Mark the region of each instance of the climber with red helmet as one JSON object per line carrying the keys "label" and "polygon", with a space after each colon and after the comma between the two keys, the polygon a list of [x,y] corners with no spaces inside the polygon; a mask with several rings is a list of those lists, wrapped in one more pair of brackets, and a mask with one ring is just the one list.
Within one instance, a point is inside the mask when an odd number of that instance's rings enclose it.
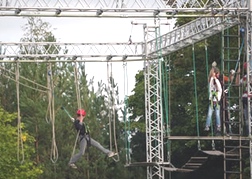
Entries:
{"label": "climber with red helmet", "polygon": [[84,119],[86,115],[86,111],[83,109],[78,109],[76,113],[77,116],[76,119],[72,118],[72,120],[77,131],[78,131],[78,135],[79,149],[80,149],[78,153],[73,156],[72,157],[69,162],[69,166],[76,169],[78,167],[74,164],[82,157],[80,156],[84,155],[86,147],[89,145],[96,147],[98,149],[109,157],[112,157],[117,154],[109,150],[104,148],[101,144],[90,137],[90,135],[88,127],[84,122]]}

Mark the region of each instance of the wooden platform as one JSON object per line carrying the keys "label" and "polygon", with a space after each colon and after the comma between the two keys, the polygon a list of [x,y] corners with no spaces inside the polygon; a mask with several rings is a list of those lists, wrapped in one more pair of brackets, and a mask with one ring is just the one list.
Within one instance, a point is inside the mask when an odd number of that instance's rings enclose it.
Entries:
{"label": "wooden platform", "polygon": [[252,138],[248,136],[249,137],[239,136],[170,136],[168,137],[164,137],[165,139],[174,140],[251,140]]}
{"label": "wooden platform", "polygon": [[171,163],[169,162],[164,162],[160,163],[154,162],[133,162],[135,163],[126,164],[125,167],[140,166],[171,166]]}
{"label": "wooden platform", "polygon": [[[174,167],[170,162],[164,162],[160,163],[156,162],[139,162],[131,163],[124,166],[127,167],[137,167],[135,166],[142,167],[152,167],[157,166],[161,167],[165,170],[171,172],[192,172],[202,167],[203,164],[207,161],[209,156],[224,156],[224,154],[222,151],[216,150],[198,150],[195,154],[195,155],[190,158],[181,168]],[[226,155],[228,155],[237,156],[237,152],[235,150],[231,150],[226,153]]]}
{"label": "wooden platform", "polygon": [[202,152],[208,155],[212,155],[219,156],[224,155],[224,153],[220,151],[216,150],[202,150]]}

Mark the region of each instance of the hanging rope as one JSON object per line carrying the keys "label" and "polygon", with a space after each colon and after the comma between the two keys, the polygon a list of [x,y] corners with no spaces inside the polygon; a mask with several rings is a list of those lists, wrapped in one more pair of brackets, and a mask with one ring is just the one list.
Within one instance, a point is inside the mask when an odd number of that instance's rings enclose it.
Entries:
{"label": "hanging rope", "polygon": [[[205,41],[205,50],[206,64],[206,68],[207,78],[208,84],[207,82],[208,86],[208,90],[210,86],[209,84],[210,76],[211,75],[213,74],[209,74],[208,58],[208,47],[207,38]],[[211,136],[214,136],[213,125],[212,119],[211,121]],[[216,66],[216,64],[212,64],[212,67]],[[212,103],[212,99],[211,102],[211,106],[213,106]],[[208,97],[209,95],[209,89],[208,91]]]}
{"label": "hanging rope", "polygon": [[[171,113],[170,115],[169,111],[171,111],[171,96],[170,94],[171,90],[170,86],[171,87],[171,63],[170,65],[171,60],[171,56],[169,55],[168,61],[169,61],[168,65],[169,67],[168,80],[168,120],[166,126],[167,124],[167,136],[170,136],[170,132],[171,120],[169,120]],[[171,161],[171,154],[170,156],[171,150],[171,142],[169,139],[167,145],[168,152],[167,157],[167,161]]]}
{"label": "hanging rope", "polygon": [[[52,119],[52,108],[51,104],[52,100],[52,96],[51,81],[52,79],[50,78],[52,77],[51,74],[52,73],[51,70],[51,65],[49,62],[47,65],[47,87],[51,90],[48,90],[48,105],[45,120],[46,118],[46,122],[49,123]],[[48,116],[49,114],[49,118]]]}
{"label": "hanging rope", "polygon": [[79,77],[78,66],[78,62],[75,62],[74,74],[76,75],[74,75],[75,79],[75,83],[76,89],[75,87],[76,91],[77,103],[78,109],[81,109],[81,99],[80,95],[79,82]]}
{"label": "hanging rope", "polygon": [[128,41],[128,45],[131,45],[132,43],[132,37],[133,25],[134,25],[132,20],[131,25],[131,29]]}
{"label": "hanging rope", "polygon": [[[118,150],[116,136],[116,128],[115,109],[115,103],[114,105],[115,98],[114,85],[115,87],[113,80],[114,82],[112,71],[112,65],[111,61],[109,64],[107,61],[107,70],[108,88],[108,95],[109,105],[111,108],[110,112],[109,113],[109,126],[110,144],[110,149],[112,152],[113,148],[113,143],[114,141],[115,149],[115,153],[117,153],[118,154],[114,157],[113,158],[114,161],[118,162],[119,160]],[[109,69],[109,65],[110,63],[110,67]],[[113,129],[113,133],[112,131]],[[116,157],[117,155],[117,159]]]}
{"label": "hanging rope", "polygon": [[[161,37],[160,20],[159,16],[156,16],[156,18],[154,20],[155,25],[157,25],[157,28],[155,28],[155,35],[157,40],[156,43],[157,49],[159,53],[158,54],[159,71],[159,75],[161,79],[162,83],[160,85],[160,91],[161,99],[164,99],[164,105],[162,104],[164,106],[164,110],[161,112],[165,114],[163,121],[162,122],[167,126],[164,126],[166,130],[165,132],[167,137],[168,136],[170,135],[169,116],[169,106],[168,104],[170,100],[169,99],[169,94],[168,90],[169,83],[168,85],[169,79],[168,75],[171,74],[169,69],[169,74],[168,74],[167,69],[168,66],[167,62],[167,58],[164,60],[162,56],[162,44]],[[169,139],[166,143],[167,151],[167,161],[169,162],[171,158],[170,155],[170,141]],[[170,55],[169,57],[169,61],[168,63],[170,63]],[[170,68],[170,64],[169,67]]]}
{"label": "hanging rope", "polygon": [[[167,126],[164,126],[166,130],[166,135],[167,137],[170,136],[169,118],[169,86],[170,88],[169,84],[168,84],[170,80],[168,74],[169,76],[170,71],[170,69],[168,73],[167,71],[167,67],[171,68],[170,67],[170,59],[168,60],[167,61],[167,57],[164,62],[160,65],[162,65],[162,74],[163,92],[164,106],[165,119],[164,124]],[[167,151],[168,151],[167,156],[167,161],[170,162],[170,141],[169,139],[166,143]]]}
{"label": "hanging rope", "polygon": [[207,79],[209,75],[208,71],[209,73],[208,64],[208,48],[207,39],[205,39],[205,55],[206,59],[205,57],[206,61],[206,71],[207,75],[206,73]]}
{"label": "hanging rope", "polygon": [[47,79],[49,80],[47,84],[49,85],[51,90],[50,91],[48,94],[49,102],[48,108],[49,108],[50,119],[52,126],[52,138],[51,149],[50,158],[53,163],[56,163],[58,159],[58,151],[56,142],[55,129],[55,118],[54,101],[54,85],[53,80],[52,65],[50,62],[49,65],[47,67],[47,71],[48,77]]}
{"label": "hanging rope", "polygon": [[[81,109],[81,100],[80,96],[79,81],[79,75],[78,68],[78,64],[75,60],[74,73],[75,87],[76,91],[77,103],[78,109]],[[78,130],[75,141],[73,149],[69,162],[70,162],[71,158],[74,156],[78,140],[79,136],[80,130]],[[86,127],[87,128],[88,128],[87,124]],[[85,123],[84,124],[85,126]]]}
{"label": "hanging rope", "polygon": [[[197,93],[197,86],[196,73],[196,69],[195,54],[195,48],[193,43],[192,45],[192,55],[193,61],[194,77],[194,89],[195,105],[196,120],[197,126],[197,135],[199,138],[200,133],[199,135],[200,132],[199,131],[199,126],[198,111],[198,102],[197,98],[198,100]],[[198,140],[198,150],[202,149],[200,147],[200,140]]]}
{"label": "hanging rope", "polygon": [[111,63],[107,62],[107,77],[108,87],[107,85],[108,89],[108,96],[109,112],[109,128],[110,144],[110,151],[112,147],[112,129],[111,125],[112,115],[110,108],[111,106],[113,109],[112,103],[111,88],[110,90],[111,84],[110,86],[112,78],[110,81],[110,70],[109,66],[110,64],[112,65]]}
{"label": "hanging rope", "polygon": [[[19,75],[19,82],[18,80],[19,85],[22,85],[28,88],[38,91],[46,93],[48,91],[46,90],[50,90],[48,88],[35,82],[23,77]],[[37,89],[39,88],[34,88],[25,84],[21,83],[20,80],[21,79],[23,79],[29,82],[38,86],[39,87],[43,88],[45,90]],[[6,75],[2,73],[1,75],[2,75],[7,78],[15,82],[17,82],[16,80],[11,78],[11,77]],[[15,75],[15,73],[11,72],[11,71],[4,68],[0,66],[0,69],[8,72]]]}
{"label": "hanging rope", "polygon": [[131,135],[130,128],[130,119],[129,121],[127,112],[128,106],[128,83],[127,66],[127,62],[123,62],[124,78],[124,106],[123,115],[124,123],[125,137],[125,141],[126,157],[126,164],[130,164],[131,163],[130,148],[130,141],[129,136]]}
{"label": "hanging rope", "polygon": [[[240,62],[241,55],[243,50],[244,44],[245,36],[242,32],[241,37],[242,35],[242,41],[240,46],[237,60],[236,65],[234,71],[236,72],[239,66]],[[229,84],[227,88],[224,92],[226,93],[230,90],[229,89],[231,86],[233,82],[233,78],[232,80]]]}
{"label": "hanging rope", "polygon": [[[16,85],[17,101],[17,109],[18,113],[17,120],[17,129],[18,127],[17,132],[18,136],[17,141],[17,160],[22,164],[24,161],[24,149],[23,145],[22,130],[21,122],[20,111],[20,103],[19,98],[20,100],[19,91],[19,62],[17,62],[16,65]],[[20,154],[21,152],[21,156],[20,158]]]}

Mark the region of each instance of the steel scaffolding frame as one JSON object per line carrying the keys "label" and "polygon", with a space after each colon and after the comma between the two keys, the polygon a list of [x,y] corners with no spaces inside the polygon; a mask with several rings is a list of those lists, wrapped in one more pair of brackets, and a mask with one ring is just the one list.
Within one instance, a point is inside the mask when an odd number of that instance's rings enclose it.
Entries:
{"label": "steel scaffolding frame", "polygon": [[215,11],[222,11],[225,7],[225,10],[234,11],[247,11],[246,4],[247,0],[242,0],[238,2],[234,0],[208,0],[204,1],[200,0],[135,0],[77,0],[70,1],[52,0],[47,1],[43,0],[1,0],[0,2],[1,12],[0,16],[32,16],[55,17],[99,17],[126,18],[149,17],[151,18],[157,14],[161,17],[179,17],[176,12],[183,12],[182,16],[198,17],[198,13],[195,16],[191,13],[200,12],[202,17],[204,16],[203,11],[206,14]]}
{"label": "steel scaffolding frame", "polygon": [[[160,58],[148,59],[148,46],[146,45],[145,53],[147,58],[145,60],[144,66],[145,74],[144,72],[145,82],[145,100],[146,132],[146,139],[147,163],[153,163],[153,162],[158,164],[151,167],[149,165],[147,168],[147,178],[151,178],[158,175],[158,178],[165,178],[164,172],[164,168],[159,166],[159,164],[165,164],[164,157],[164,148],[163,144],[164,138],[163,117],[162,111],[162,95],[161,91],[162,87],[161,76],[161,71]],[[154,37],[160,36],[159,33],[159,27],[158,23],[154,26],[150,26],[144,25],[144,36],[145,42],[147,42]],[[158,45],[158,41],[156,41],[156,45]]]}
{"label": "steel scaffolding frame", "polygon": [[[248,94],[252,94],[252,84],[249,82],[251,82],[252,66],[252,45],[252,3],[250,0],[249,5],[249,10],[246,17],[246,30],[247,28],[246,35],[246,60],[249,65],[247,65],[247,71],[249,75],[247,75],[247,90]],[[252,142],[250,138],[249,142],[250,158],[250,178],[252,178]],[[250,116],[251,112],[251,102],[252,102],[251,98],[248,98],[248,115],[246,116]],[[251,128],[252,126],[252,122],[251,117],[248,118],[249,122],[249,135],[251,138],[251,132],[252,132]]]}
{"label": "steel scaffolding frame", "polygon": [[[166,55],[185,47],[238,24],[240,15],[246,18],[246,45],[247,63],[252,64],[251,54],[252,36],[252,3],[248,0],[234,1],[236,0],[207,0],[203,2],[202,0],[131,0],[97,0],[93,1],[83,0],[53,0],[49,1],[43,0],[0,0],[0,16],[15,16],[19,17],[26,16],[53,17],[67,17],[122,18],[154,18],[201,17],[160,37],[153,35],[153,29],[159,28],[159,26],[151,27],[144,24],[144,42],[128,44],[124,43],[59,43],[39,42],[35,43],[19,42],[14,43],[4,42],[0,43],[1,52],[0,56],[1,62],[33,62],[59,62],[57,61],[72,62],[73,60],[89,62],[95,61],[106,62],[109,60],[116,61],[124,61],[145,60],[145,66],[146,124],[146,132],[147,162],[151,163],[155,162],[157,165],[147,167],[147,179],[155,178],[164,179],[164,168],[161,166],[166,164],[164,160],[163,149],[163,127],[162,121],[163,117],[162,110],[162,101],[160,91],[162,84],[160,77],[160,62],[162,55]],[[56,49],[60,52],[50,53],[48,48]],[[252,171],[251,173],[252,158],[250,157],[250,174],[252,179]],[[252,88],[248,84],[248,92],[252,93]],[[252,144],[250,139],[250,155],[252,154]],[[251,74],[251,68],[248,64],[248,70]],[[248,107],[250,115],[250,97]],[[31,51],[23,51],[24,47]],[[64,49],[70,49],[66,54]],[[33,49],[40,49],[40,51],[33,51]],[[249,123],[250,130],[251,135],[251,123]],[[58,60],[50,60],[55,57]],[[162,46],[157,46],[158,42]],[[151,83],[152,79],[156,83]]]}

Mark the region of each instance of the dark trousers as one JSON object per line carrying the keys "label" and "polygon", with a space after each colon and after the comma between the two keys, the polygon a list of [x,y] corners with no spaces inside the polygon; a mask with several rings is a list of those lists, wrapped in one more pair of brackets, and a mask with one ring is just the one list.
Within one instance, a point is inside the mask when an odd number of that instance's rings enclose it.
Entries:
{"label": "dark trousers", "polygon": [[[227,97],[223,97],[221,100],[221,104],[220,102],[221,108],[221,115],[222,123],[224,119],[226,131],[228,133],[232,133],[230,119],[230,113],[228,108],[229,106],[229,104],[226,98]],[[225,131],[224,129],[223,131]]]}

